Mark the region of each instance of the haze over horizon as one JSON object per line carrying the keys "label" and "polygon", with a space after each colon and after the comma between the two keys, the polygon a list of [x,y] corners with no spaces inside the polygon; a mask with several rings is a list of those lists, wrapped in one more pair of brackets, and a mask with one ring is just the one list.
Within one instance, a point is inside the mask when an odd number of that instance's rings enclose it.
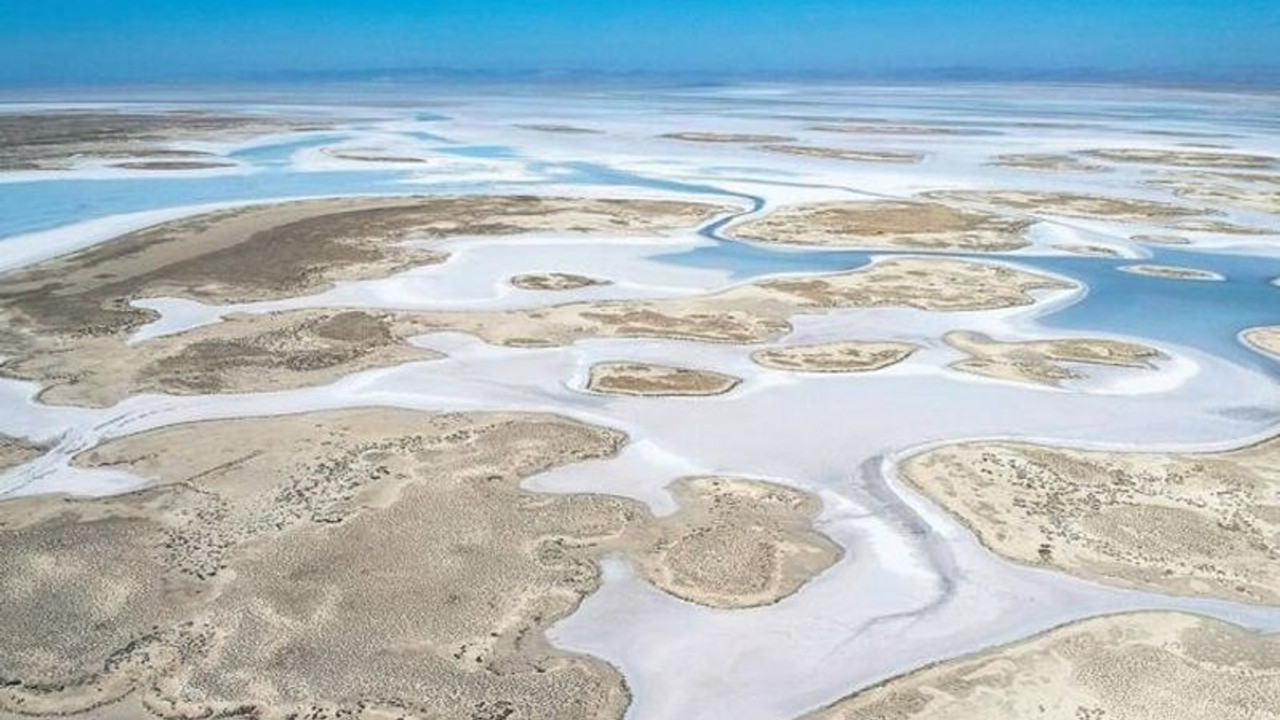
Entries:
{"label": "haze over horizon", "polygon": [[232,1],[198,6],[171,0],[134,0],[123,4],[96,0],[14,1],[0,7],[0,83],[9,85],[82,84],[337,75],[431,68],[482,73],[568,72],[686,74],[717,76],[822,75],[899,76],[961,68],[978,75],[1182,76],[1230,81],[1280,77],[1280,2],[1257,0],[1211,3],[1199,0],[1109,2],[1050,0],[1033,4],[1003,0],[960,3],[937,0],[802,0],[784,5],[754,0],[729,3],[698,0],[682,3],[635,2],[624,6],[569,0],[551,6],[517,0],[413,2],[333,0],[320,7],[297,0]]}

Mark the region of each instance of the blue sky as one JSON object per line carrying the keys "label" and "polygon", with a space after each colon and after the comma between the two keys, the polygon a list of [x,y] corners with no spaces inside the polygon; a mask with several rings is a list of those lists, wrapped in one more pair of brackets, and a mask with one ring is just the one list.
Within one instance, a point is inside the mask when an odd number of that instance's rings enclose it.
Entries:
{"label": "blue sky", "polygon": [[373,0],[0,0],[0,83],[211,77],[220,78],[294,70],[317,72],[385,68],[437,67],[494,70],[575,69],[696,73],[849,72],[861,73],[960,66],[1007,70],[1089,67],[1106,70],[1220,68],[1238,66],[1280,67],[1280,0],[949,0],[735,0],[471,1]]}

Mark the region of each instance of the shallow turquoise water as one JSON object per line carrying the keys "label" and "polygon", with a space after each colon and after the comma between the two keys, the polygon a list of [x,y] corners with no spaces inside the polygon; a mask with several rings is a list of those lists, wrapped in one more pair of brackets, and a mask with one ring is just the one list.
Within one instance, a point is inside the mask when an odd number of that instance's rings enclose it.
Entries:
{"label": "shallow turquoise water", "polygon": [[[1111,332],[1197,348],[1241,364],[1258,367],[1280,378],[1280,364],[1242,346],[1236,337],[1241,330],[1259,325],[1280,324],[1280,288],[1271,282],[1280,276],[1280,259],[1155,248],[1149,260],[1083,257],[1014,257],[1018,264],[1068,277],[1090,288],[1083,298],[1040,319],[1041,325],[1081,332]],[[662,256],[663,261],[686,266],[732,270],[733,279],[742,281],[777,272],[837,272],[858,268],[880,253],[848,251],[807,251],[779,250],[721,240],[712,246]],[[1118,268],[1140,262],[1174,265],[1214,271],[1228,278],[1222,282],[1200,282],[1144,276],[1122,271]],[[999,261],[1010,261],[1011,257],[977,255]]]}

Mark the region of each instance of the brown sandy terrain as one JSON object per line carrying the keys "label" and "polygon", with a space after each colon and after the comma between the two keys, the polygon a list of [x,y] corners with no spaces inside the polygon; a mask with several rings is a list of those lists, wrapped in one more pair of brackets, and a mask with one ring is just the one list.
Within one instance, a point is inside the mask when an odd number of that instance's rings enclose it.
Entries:
{"label": "brown sandy terrain", "polygon": [[206,153],[168,148],[170,143],[186,140],[227,140],[274,133],[326,129],[326,123],[257,115],[219,115],[199,112],[138,113],[88,111],[65,112],[0,113],[0,170],[66,169],[82,158],[146,158],[166,155],[176,157],[200,157]]}
{"label": "brown sandy terrain", "polygon": [[1156,360],[1167,358],[1165,354],[1154,348],[1136,343],[1096,338],[1077,338],[1008,342],[998,341],[982,333],[963,331],[954,331],[946,334],[943,339],[948,345],[967,354],[969,358],[950,364],[951,369],[982,376],[1012,381],[1057,386],[1061,381],[1088,377],[1084,373],[1062,363],[1083,364],[1150,369]]}
{"label": "brown sandy terrain", "polygon": [[1280,717],[1280,636],[1258,634],[1214,619],[1173,612],[1145,612],[1106,616],[1068,624],[1033,637],[969,656],[936,664],[884,682],[804,716],[806,720],[1153,720],[1275,720]]}
{"label": "brown sandy terrain", "polygon": [[772,483],[732,477],[696,477],[679,479],[670,487],[681,508],[675,514],[655,520],[646,532],[651,542],[636,561],[645,577],[656,586],[673,595],[703,605],[724,608],[742,608],[773,604],[796,592],[803,584],[828,568],[844,555],[841,548],[811,527],[822,506],[815,496]]}
{"label": "brown sandy terrain", "polygon": [[1168,189],[1181,198],[1201,202],[1275,214],[1280,214],[1280,175],[1273,175],[1249,173],[1188,173],[1184,174],[1172,174],[1150,181],[1149,184]]}
{"label": "brown sandy terrain", "polygon": [[602,134],[600,130],[568,125],[556,124],[518,124],[514,126],[521,129],[550,133],[571,134]]}
{"label": "brown sandy terrain", "polygon": [[1073,254],[1100,257],[1119,257],[1120,253],[1116,250],[1110,247],[1088,244],[1064,243],[1052,245],[1053,247]]}
{"label": "brown sandy terrain", "polygon": [[0,472],[25,463],[39,456],[44,453],[45,448],[21,438],[0,434]]}
{"label": "brown sandy terrain", "polygon": [[1147,200],[1098,196],[1058,192],[1038,192],[1011,190],[950,190],[926,192],[922,196],[946,202],[970,203],[1039,214],[1132,221],[1173,220],[1206,213],[1208,211]]}
{"label": "brown sandy terrain", "polygon": [[170,171],[213,169],[235,167],[235,164],[194,160],[144,160],[118,163],[111,166],[115,168],[135,170]]}
{"label": "brown sandy terrain", "polygon": [[724,133],[688,131],[663,134],[657,137],[689,142],[712,143],[783,143],[791,141],[795,138],[784,136],[768,134],[735,133]]}
{"label": "brown sandy terrain", "polygon": [[861,202],[835,202],[785,206],[759,218],[731,228],[728,232],[735,237],[764,242],[842,247],[852,247],[992,252],[1008,251],[1026,246],[1025,233],[1032,221],[959,208],[932,202],[865,201]]}
{"label": "brown sandy terrain", "polygon": [[1263,235],[1272,234],[1272,231],[1262,228],[1244,226],[1221,220],[1201,218],[1185,218],[1169,224],[1175,229],[1181,231],[1241,235]]}
{"label": "brown sandy terrain", "polygon": [[711,371],[635,362],[601,362],[593,365],[590,370],[587,390],[605,394],[643,396],[703,396],[724,394],[740,384],[741,378]]}
{"label": "brown sandy terrain", "polygon": [[[129,303],[138,298],[176,296],[217,304],[278,299],[320,293],[338,281],[383,277],[414,266],[440,262],[446,255],[402,243],[413,238],[507,234],[543,229],[577,232],[642,233],[691,226],[721,210],[714,206],[670,201],[570,199],[511,196],[319,200],[232,209],[167,223],[125,235],[117,240],[0,276],[0,354],[12,357],[0,367],[0,375],[35,378],[69,386],[95,383],[119,369],[132,373],[152,360],[178,354],[171,339],[156,347],[126,348],[127,335],[156,316]],[[246,321],[226,337],[223,329],[184,334],[184,342],[229,341],[241,346],[258,344],[263,363],[268,363],[290,334],[311,316],[304,313],[282,319]],[[118,387],[98,399],[119,398],[126,388]]]}
{"label": "brown sandy terrain", "polygon": [[900,467],[901,478],[970,527],[984,545],[1000,555],[1017,562],[1052,567],[1090,580],[1163,593],[1207,596],[1248,603],[1280,604],[1280,498],[1275,491],[1280,479],[1280,439],[1272,439],[1230,452],[1205,453],[1088,451],[1016,442],[973,442],[944,446],[906,459]]}
{"label": "brown sandy terrain", "polygon": [[[465,331],[491,343],[514,347],[548,347],[596,337],[657,337],[731,343],[765,342],[789,331],[791,316],[858,307],[907,307],[935,311],[984,310],[1031,304],[1034,291],[1071,288],[1070,284],[1046,276],[997,265],[949,259],[902,258],[843,273],[764,280],[703,296],[656,300],[585,301],[537,309],[475,312],[389,312],[350,317],[361,333],[335,339],[318,334],[316,328],[341,311],[302,310],[241,317],[237,320],[127,345],[125,332],[149,316],[112,299],[139,287],[137,279],[86,294],[58,294],[57,280],[35,281],[8,297],[0,291],[0,308],[21,319],[0,342],[12,358],[0,367],[0,374],[44,384],[43,402],[96,406],[110,405],[137,391],[212,392],[265,390],[325,383],[350,372],[433,356],[399,344],[411,337],[435,331]],[[190,286],[220,298],[236,293],[283,292],[266,283],[223,289],[211,284]],[[249,277],[235,274],[227,279],[247,284]],[[323,272],[345,272],[340,261]],[[182,289],[166,275],[164,287]]]}
{"label": "brown sandy terrain", "polygon": [[1119,270],[1136,274],[1172,279],[1196,281],[1222,281],[1224,277],[1215,272],[1191,268],[1152,264],[1137,264],[1121,266]]}
{"label": "brown sandy terrain", "polygon": [[862,162],[876,162],[909,164],[921,162],[924,158],[923,153],[894,151],[870,150],[860,150],[819,146],[791,144],[774,144],[757,145],[757,149],[778,153],[801,156]]}
{"label": "brown sandy terrain", "polygon": [[1086,162],[1077,157],[1070,155],[1027,153],[1015,153],[996,156],[990,164],[996,166],[1032,170],[1068,172],[1104,172],[1108,170],[1106,166],[1095,163]]}
{"label": "brown sandy terrain", "polygon": [[1248,330],[1242,335],[1247,344],[1259,350],[1280,357],[1280,325],[1267,327],[1259,327]]}
{"label": "brown sandy terrain", "polygon": [[311,310],[292,313],[229,316],[226,321],[130,346],[115,337],[87,338],[77,341],[69,356],[54,352],[4,366],[2,370],[49,379],[49,386],[39,395],[42,402],[106,407],[136,393],[155,392],[179,395],[276,391],[327,384],[354,372],[440,358],[438,353],[406,344],[392,314],[354,310]]}
{"label": "brown sandy terrain", "polygon": [[1270,156],[1232,152],[1213,152],[1181,150],[1146,149],[1135,148],[1131,149],[1101,149],[1081,151],[1080,155],[1115,162],[1152,164],[1182,167],[1203,167],[1241,169],[1266,169],[1274,167],[1280,162],[1280,158]]}
{"label": "brown sandy terrain", "polygon": [[895,342],[852,341],[768,348],[754,352],[750,358],[758,364],[772,369],[803,372],[843,373],[872,371],[893,365],[906,359],[918,348],[913,344]]}
{"label": "brown sandy terrain", "polygon": [[549,415],[502,413],[442,414],[371,408],[183,424],[110,441],[74,459],[80,466],[122,468],[156,483],[129,494],[104,498],[29,497],[0,502],[0,595],[6,611],[0,615],[0,712],[85,717],[391,717],[471,720],[515,717],[594,720],[621,717],[629,698],[620,674],[600,660],[552,649],[542,633],[599,586],[599,558],[620,550],[681,594],[729,608],[774,602],[835,561],[839,549],[809,527],[818,501],[793,489],[734,479],[678,482],[679,512],[657,521],[638,501],[595,494],[537,494],[520,489],[519,480],[561,464],[615,455],[624,439],[620,433]]}
{"label": "brown sandy terrain", "polygon": [[553,291],[565,291],[594,286],[609,285],[611,281],[571,273],[555,272],[543,272],[541,273],[526,273],[513,276],[509,282],[516,287],[528,290]]}

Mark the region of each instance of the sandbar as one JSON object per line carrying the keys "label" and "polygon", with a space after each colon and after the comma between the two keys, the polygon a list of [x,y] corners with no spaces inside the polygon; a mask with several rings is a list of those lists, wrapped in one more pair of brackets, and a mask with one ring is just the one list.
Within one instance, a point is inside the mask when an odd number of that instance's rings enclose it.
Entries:
{"label": "sandbar", "polygon": [[1181,167],[1208,167],[1238,169],[1265,169],[1275,167],[1280,160],[1272,156],[1232,152],[1213,152],[1182,150],[1152,149],[1100,149],[1081,151],[1081,155],[1114,162],[1153,164]]}
{"label": "sandbar", "polygon": [[942,201],[971,203],[1040,214],[1129,221],[1172,220],[1203,214],[1209,211],[1148,200],[1057,192],[1039,192],[1015,190],[948,190],[923,193],[925,197]]}
{"label": "sandbar", "polygon": [[1118,257],[1122,254],[1115,249],[1110,247],[1090,244],[1074,243],[1063,243],[1053,245],[1054,248],[1078,255],[1101,257]]}
{"label": "sandbar", "polygon": [[1104,172],[1108,170],[1106,166],[1095,163],[1086,162],[1075,156],[1037,153],[1015,153],[996,156],[989,164],[995,166],[1029,170],[1067,172]]}
{"label": "sandbar", "polygon": [[1118,267],[1119,270],[1130,273],[1161,278],[1194,281],[1222,281],[1226,278],[1218,273],[1199,269],[1175,266],[1151,264],[1136,264]]}
{"label": "sandbar", "polygon": [[727,143],[731,144],[744,143],[783,143],[792,141],[794,138],[779,135],[743,133],[727,133],[688,131],[663,134],[659,138],[678,140],[688,142],[711,143]]}
{"label": "sandbar", "polygon": [[861,162],[871,162],[909,164],[921,162],[924,158],[923,153],[896,151],[872,150],[863,150],[807,145],[773,143],[756,146],[758,149],[776,153],[801,156]]}

